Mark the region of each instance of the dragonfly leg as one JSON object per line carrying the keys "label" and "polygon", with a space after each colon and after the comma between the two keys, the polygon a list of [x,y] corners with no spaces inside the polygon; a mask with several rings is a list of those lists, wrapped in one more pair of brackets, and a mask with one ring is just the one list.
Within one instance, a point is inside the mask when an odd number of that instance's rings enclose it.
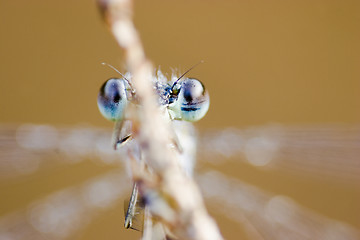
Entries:
{"label": "dragonfly leg", "polygon": [[125,144],[130,140],[132,139],[132,135],[131,133],[127,133],[126,132],[125,137],[120,137],[121,131],[123,131],[123,133],[127,131],[130,132],[129,124],[125,125],[125,121],[127,120],[118,120],[120,121],[116,121],[113,132],[112,139],[112,144],[115,150],[119,148]]}
{"label": "dragonfly leg", "polygon": [[124,227],[128,229],[129,228],[140,231],[142,231],[143,227],[143,223],[144,219],[143,220],[144,215],[143,210],[144,212],[144,207],[139,194],[137,183],[135,182],[133,186],[133,188],[132,192],[126,213]]}

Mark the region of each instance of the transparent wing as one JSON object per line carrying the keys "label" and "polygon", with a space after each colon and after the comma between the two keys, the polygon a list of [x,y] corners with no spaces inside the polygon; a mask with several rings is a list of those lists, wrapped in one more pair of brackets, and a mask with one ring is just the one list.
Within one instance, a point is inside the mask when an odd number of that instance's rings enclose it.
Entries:
{"label": "transparent wing", "polygon": [[[241,176],[230,176],[219,172],[224,165],[240,163],[261,169],[265,168],[270,171],[280,169],[304,178],[313,177],[326,182],[336,180],[352,186],[359,185],[360,127],[344,125],[321,125],[317,126],[272,126],[244,129],[230,129],[210,131],[199,134],[198,152],[200,169],[196,175],[205,196],[211,207],[211,211],[231,219],[233,223],[243,228],[251,239],[359,239],[359,230],[341,221],[322,215],[302,206],[292,199],[281,194],[271,193],[241,180]],[[44,171],[62,166],[72,166],[90,160],[100,164],[112,166],[116,169],[123,169],[124,163],[122,156],[126,155],[126,148],[120,148],[118,152],[113,150],[110,143],[111,129],[101,129],[88,126],[60,127],[45,125],[26,125],[16,126],[4,125],[0,126],[0,180],[3,186],[10,179],[16,179],[21,176],[36,175],[38,171]],[[28,203],[26,207],[2,214],[0,218],[0,239],[62,239],[69,238],[88,225],[91,220],[99,216],[129,194],[130,182],[123,170],[112,171],[90,179],[83,183],[57,190]],[[119,228],[123,224],[119,218]]]}
{"label": "transparent wing", "polygon": [[[269,126],[245,129],[236,129],[232,128],[201,133],[199,137],[198,150],[199,160],[216,165],[224,164],[229,161],[233,162],[240,161],[256,167],[277,168],[291,171],[295,174],[312,174],[318,176],[326,176],[349,181],[359,182],[360,178],[360,125],[320,125],[318,126]],[[110,142],[111,130],[84,126],[57,128],[47,125],[26,125],[17,126],[0,126],[0,176],[7,176],[31,173],[42,167],[54,164],[67,164],[85,160],[91,157],[103,163],[110,164],[119,164],[126,150],[121,148],[117,151],[113,151]],[[44,161],[50,154],[59,158],[52,158],[53,162],[49,164]]]}
{"label": "transparent wing", "polygon": [[230,128],[223,130],[218,130],[204,133],[201,137],[199,147],[200,159],[203,159],[215,165],[220,165],[232,162],[242,162],[258,168],[264,168],[268,170],[280,169],[305,177],[311,176],[324,180],[332,178],[349,183],[360,184],[360,125],[326,125],[304,126],[289,126],[272,125],[257,128],[239,129]]}
{"label": "transparent wing", "polygon": [[80,162],[92,159],[101,163],[117,165],[121,164],[121,158],[126,152],[126,148],[121,149],[114,151],[111,144],[111,129],[103,129],[86,126],[68,127],[56,127],[48,125],[39,125],[25,124],[18,126],[10,125],[0,126],[0,177],[14,177],[34,173],[40,169],[47,168],[52,168],[59,165],[70,164],[76,164]]}
{"label": "transparent wing", "polygon": [[104,211],[112,208],[124,195],[128,193],[128,182],[123,171],[112,171],[88,180],[84,183],[61,189],[38,199],[30,203],[26,207],[0,217],[0,239],[65,239],[73,236],[86,227],[96,218],[100,216]]}
{"label": "transparent wing", "polygon": [[214,207],[234,221],[244,226],[251,239],[325,239],[359,239],[360,231],[345,223],[328,218],[299,205],[295,201],[288,197],[281,195],[275,195],[239,180],[226,176],[218,171],[209,171],[200,175],[198,179],[205,196]]}

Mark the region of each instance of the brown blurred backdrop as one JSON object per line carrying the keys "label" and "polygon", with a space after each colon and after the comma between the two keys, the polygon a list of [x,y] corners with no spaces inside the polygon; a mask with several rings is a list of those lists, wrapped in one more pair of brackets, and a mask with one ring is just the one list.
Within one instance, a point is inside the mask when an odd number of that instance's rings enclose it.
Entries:
{"label": "brown blurred backdrop", "polygon": [[[203,131],[210,129],[221,129],[231,126],[239,128],[275,123],[283,125],[340,123],[357,124],[360,119],[360,2],[348,0],[288,1],[281,0],[269,1],[193,1],[137,0],[135,6],[135,22],[144,44],[148,57],[165,72],[171,72],[172,67],[183,71],[202,59],[206,62],[188,74],[202,80],[208,88],[211,96],[211,105],[208,116],[195,125]],[[116,75],[112,70],[99,64],[105,61],[125,71],[123,55],[99,17],[94,1],[77,0],[73,1],[4,1],[0,2],[0,123],[28,123],[66,125],[87,124],[111,128],[112,124],[100,117],[96,104],[97,91],[105,79]],[[220,170],[264,189],[290,196],[299,203],[323,215],[346,222],[356,228],[360,228],[360,191],[356,185],[332,184],[303,179],[277,172],[267,172],[239,164],[235,166],[222,166]],[[88,163],[82,163],[47,172],[41,171],[30,176],[1,180],[0,216],[26,207],[30,202],[57,190],[82,182],[91,177],[108,171],[110,167]],[[136,238],[139,234],[123,230],[122,224],[122,201],[114,208],[103,214],[72,239],[122,239],[126,236]],[[226,239],[237,239],[241,231],[228,219],[215,213]]]}

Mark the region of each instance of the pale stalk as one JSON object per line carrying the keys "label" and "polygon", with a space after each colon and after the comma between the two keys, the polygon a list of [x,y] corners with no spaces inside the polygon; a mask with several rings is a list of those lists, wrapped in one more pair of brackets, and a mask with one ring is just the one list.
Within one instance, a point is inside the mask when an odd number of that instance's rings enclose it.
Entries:
{"label": "pale stalk", "polygon": [[[171,138],[171,131],[169,131],[169,123],[165,121],[160,112],[151,79],[153,70],[150,62],[146,57],[138,34],[132,22],[133,8],[133,3],[129,0],[98,0],[99,6],[104,18],[116,40],[125,53],[126,62],[128,69],[132,74],[132,80],[141,108],[137,108],[137,117],[133,116],[133,121],[138,123],[138,129],[136,136],[145,157],[145,160],[155,177],[150,178],[146,177],[141,178],[140,187],[142,194],[152,196],[152,201],[147,203],[153,216],[159,217],[162,223],[166,226],[180,239],[216,240],[223,239],[214,220],[209,216],[204,205],[202,197],[198,188],[194,181],[190,178],[186,176],[179,166],[178,154],[170,148]],[[156,208],[152,206],[163,206],[164,202],[167,204],[166,208]],[[157,179],[156,185],[152,180]]]}

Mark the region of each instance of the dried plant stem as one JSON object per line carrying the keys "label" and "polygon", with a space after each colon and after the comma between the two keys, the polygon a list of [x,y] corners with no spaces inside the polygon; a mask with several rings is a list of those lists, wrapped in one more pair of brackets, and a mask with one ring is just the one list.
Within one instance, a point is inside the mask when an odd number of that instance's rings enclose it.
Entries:
{"label": "dried plant stem", "polygon": [[160,113],[151,80],[153,70],[150,62],[146,57],[138,34],[132,22],[133,6],[132,0],[98,0],[99,7],[104,18],[114,36],[120,46],[125,52],[126,61],[128,69],[132,74],[132,81],[136,91],[136,95],[139,102],[142,107],[137,110],[137,118],[133,120],[138,121],[138,131],[136,131],[136,136],[139,142],[147,163],[157,180],[156,184],[145,177],[143,179],[143,184],[139,187],[142,194],[152,194],[154,202],[146,203],[154,206],[163,204],[162,200],[167,206],[163,213],[161,209],[149,206],[151,213],[155,216],[180,239],[197,239],[201,240],[212,239],[217,240],[222,239],[221,235],[213,219],[209,216],[203,203],[202,197],[198,188],[192,179],[186,176],[180,168],[178,162],[178,156],[173,149],[168,146],[171,141],[171,131],[169,131],[169,123],[165,121]]}

